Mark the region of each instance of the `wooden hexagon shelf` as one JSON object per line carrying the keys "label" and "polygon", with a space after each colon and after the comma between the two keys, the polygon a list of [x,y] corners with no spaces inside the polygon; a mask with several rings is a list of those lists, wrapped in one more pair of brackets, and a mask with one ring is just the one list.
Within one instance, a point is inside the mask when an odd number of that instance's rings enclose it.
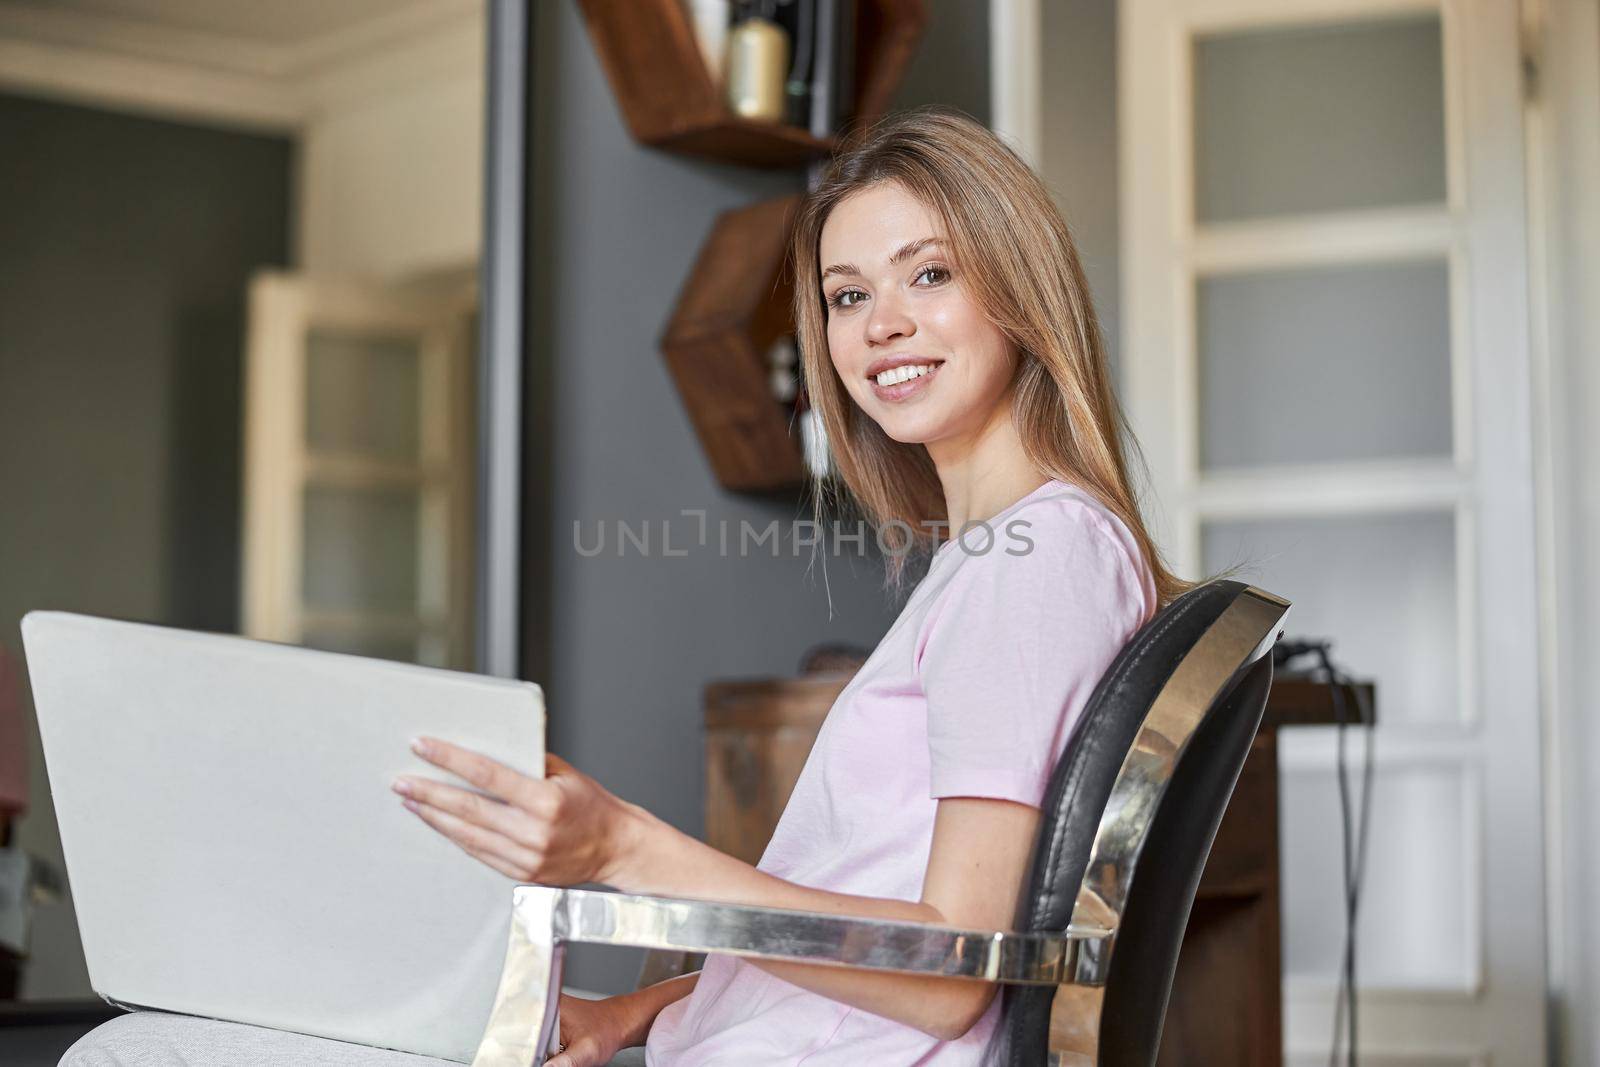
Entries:
{"label": "wooden hexagon shelf", "polygon": [[773,396],[765,355],[775,340],[793,331],[791,309],[793,286],[784,269],[791,227],[799,196],[789,196],[726,212],[718,217],[685,284],[683,294],[661,342],[662,353],[719,482],[729,489],[748,492],[785,492],[801,486],[805,474],[797,426],[791,434],[792,407]]}
{"label": "wooden hexagon shelf", "polygon": [[[835,138],[820,138],[796,126],[747,120],[733,114],[724,103],[704,63],[682,0],[578,0],[591,38],[634,139],[665,150],[728,162],[767,167],[795,166],[833,151]],[[859,0],[856,36],[857,93],[853,113],[855,122],[871,121],[884,113],[923,32],[927,17],[923,0]]]}

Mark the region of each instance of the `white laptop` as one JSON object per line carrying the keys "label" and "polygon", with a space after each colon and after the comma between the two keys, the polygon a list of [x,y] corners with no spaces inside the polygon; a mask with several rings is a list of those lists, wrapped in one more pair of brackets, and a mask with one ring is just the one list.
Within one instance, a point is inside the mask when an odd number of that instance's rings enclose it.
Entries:
{"label": "white laptop", "polygon": [[538,685],[217,635],[54,612],[33,612],[22,623],[25,651],[75,907],[94,990],[111,1002],[255,1024],[465,1062],[470,1060],[492,1005],[509,923],[512,882],[468,856],[401,806],[390,782],[405,771],[448,777],[411,754],[407,742],[421,733],[457,742],[533,775],[543,770],[544,705]]}

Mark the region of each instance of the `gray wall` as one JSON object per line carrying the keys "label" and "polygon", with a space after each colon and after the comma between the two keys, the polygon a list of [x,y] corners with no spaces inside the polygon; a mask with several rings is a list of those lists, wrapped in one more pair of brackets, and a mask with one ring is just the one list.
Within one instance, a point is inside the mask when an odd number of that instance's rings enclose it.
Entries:
{"label": "gray wall", "polygon": [[[802,172],[762,172],[677,157],[635,145],[626,131],[574,4],[537,5],[534,242],[531,315],[535,363],[530,375],[530,464],[543,491],[527,502],[537,552],[528,577],[530,601],[550,608],[527,621],[534,650],[525,669],[548,689],[551,748],[620,794],[695,835],[701,832],[703,804],[703,686],[717,678],[792,674],[804,649],[821,640],[875,644],[898,609],[881,589],[881,569],[870,560],[839,556],[828,562],[826,583],[803,556],[722,558],[709,549],[680,558],[605,555],[586,559],[573,548],[574,521],[592,535],[597,523],[672,521],[675,544],[696,528],[679,510],[704,508],[712,529],[804,517],[797,500],[761,500],[726,493],[715,482],[657,349],[657,341],[705,235],[719,211],[799,190]],[[987,116],[986,5],[934,2],[930,34],[899,103],[946,103]],[[637,956],[590,949],[571,956],[570,981],[596,990],[628,989],[636,976]]]}
{"label": "gray wall", "polygon": [[[291,154],[285,139],[219,132],[0,94],[0,430],[0,641],[20,655],[19,618],[34,608],[67,609],[209,629],[235,628],[238,576],[240,369],[245,278],[254,267],[286,263]],[[37,998],[90,995],[75,926],[65,905],[40,909],[24,993]],[[59,863],[60,851],[36,736],[30,729],[33,808],[18,827],[21,847]]]}

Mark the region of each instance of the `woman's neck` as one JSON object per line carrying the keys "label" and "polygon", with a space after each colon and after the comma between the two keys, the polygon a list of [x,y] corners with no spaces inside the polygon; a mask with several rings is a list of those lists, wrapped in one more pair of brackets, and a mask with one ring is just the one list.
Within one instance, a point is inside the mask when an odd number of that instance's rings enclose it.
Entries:
{"label": "woman's neck", "polygon": [[950,536],[956,536],[965,525],[983,522],[1050,480],[1036,469],[1025,453],[1011,416],[1009,403],[1002,403],[991,422],[964,440],[932,443],[926,446],[939,476],[945,500]]}

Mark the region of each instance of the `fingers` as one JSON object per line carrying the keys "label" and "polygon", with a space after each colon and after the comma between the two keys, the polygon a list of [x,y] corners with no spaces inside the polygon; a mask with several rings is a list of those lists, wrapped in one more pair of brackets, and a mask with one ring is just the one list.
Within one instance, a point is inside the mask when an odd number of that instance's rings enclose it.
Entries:
{"label": "fingers", "polygon": [[450,813],[407,797],[403,804],[423,821],[450,840],[463,850],[510,877],[520,881],[530,881],[539,868],[538,858],[528,849],[496,832],[466,821]]}
{"label": "fingers", "polygon": [[492,854],[471,849],[464,849],[469,855],[516,882],[526,882],[530,880],[515,866]]}
{"label": "fingers", "polygon": [[607,1059],[603,1057],[596,1041],[588,1037],[581,1037],[569,1043],[565,1051],[545,1061],[544,1067],[605,1067]]}
{"label": "fingers", "polygon": [[518,799],[528,791],[528,786],[536,784],[534,780],[493,759],[435,738],[423,737],[412,741],[412,749],[421,758],[496,796],[509,800]]}
{"label": "fingers", "polygon": [[492,797],[427,778],[405,775],[396,779],[392,787],[396,793],[453,815],[460,819],[499,833],[515,841],[526,844],[530,829],[527,816],[518,809]]}

